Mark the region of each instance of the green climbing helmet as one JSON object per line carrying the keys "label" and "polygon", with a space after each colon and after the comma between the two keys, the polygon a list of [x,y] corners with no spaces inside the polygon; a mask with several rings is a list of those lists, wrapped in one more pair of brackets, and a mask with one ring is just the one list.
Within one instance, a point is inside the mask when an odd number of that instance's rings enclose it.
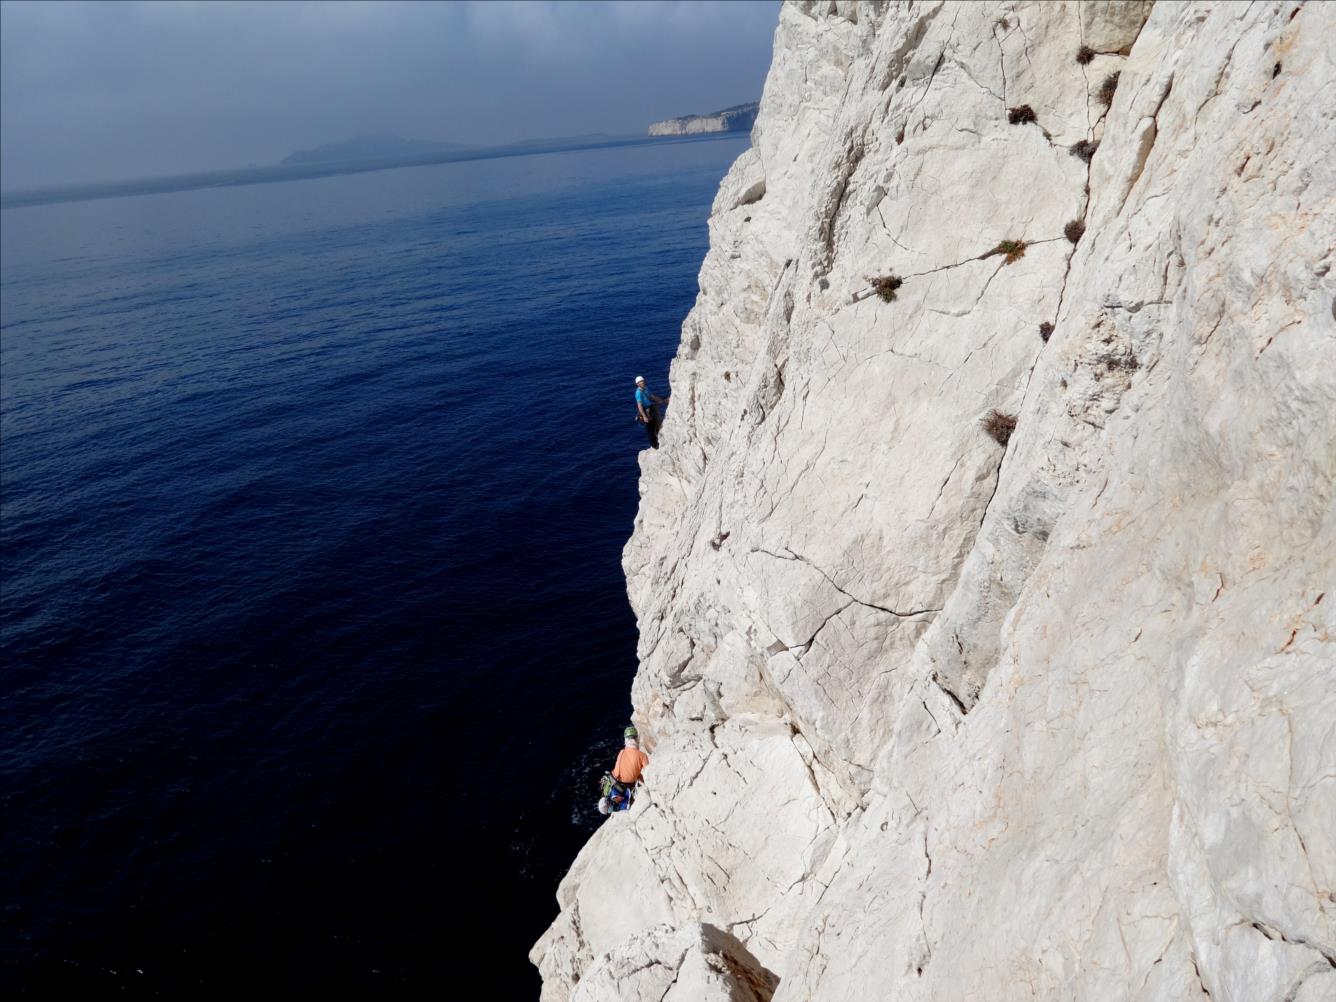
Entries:
{"label": "green climbing helmet", "polygon": [[633,726],[627,726],[624,730],[624,739],[634,738],[638,738],[638,730]]}

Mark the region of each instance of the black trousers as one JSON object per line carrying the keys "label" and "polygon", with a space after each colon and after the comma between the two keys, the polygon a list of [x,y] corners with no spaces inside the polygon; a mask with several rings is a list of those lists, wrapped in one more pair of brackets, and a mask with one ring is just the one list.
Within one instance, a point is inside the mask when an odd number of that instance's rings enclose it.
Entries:
{"label": "black trousers", "polygon": [[650,446],[654,449],[659,449],[658,437],[658,433],[660,425],[660,421],[656,406],[652,406],[647,409],[649,419],[643,423]]}

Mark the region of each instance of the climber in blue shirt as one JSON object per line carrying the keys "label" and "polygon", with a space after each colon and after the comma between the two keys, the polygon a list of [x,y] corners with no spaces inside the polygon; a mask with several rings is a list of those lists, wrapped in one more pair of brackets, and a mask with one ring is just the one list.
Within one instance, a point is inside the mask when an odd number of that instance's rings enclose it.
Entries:
{"label": "climber in blue shirt", "polygon": [[668,399],[656,395],[649,391],[644,376],[637,376],[635,380],[636,388],[635,394],[637,409],[637,421],[645,427],[650,446],[658,450],[658,431],[661,423],[656,404],[668,404]]}

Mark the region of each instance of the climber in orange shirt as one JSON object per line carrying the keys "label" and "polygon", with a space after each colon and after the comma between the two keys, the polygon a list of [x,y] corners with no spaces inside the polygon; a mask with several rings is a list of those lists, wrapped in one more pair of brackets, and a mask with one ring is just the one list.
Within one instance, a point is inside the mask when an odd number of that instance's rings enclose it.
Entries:
{"label": "climber in orange shirt", "polygon": [[624,747],[619,753],[612,771],[604,777],[602,795],[598,805],[600,813],[607,814],[613,811],[629,809],[633,799],[635,786],[641,779],[643,771],[650,761],[648,755],[639,748],[637,729],[629,725],[624,731]]}
{"label": "climber in orange shirt", "polygon": [[611,774],[614,779],[626,786],[632,786],[640,780],[643,770],[649,761],[649,756],[638,747],[638,732],[634,726],[628,726],[624,732],[624,747],[619,753]]}

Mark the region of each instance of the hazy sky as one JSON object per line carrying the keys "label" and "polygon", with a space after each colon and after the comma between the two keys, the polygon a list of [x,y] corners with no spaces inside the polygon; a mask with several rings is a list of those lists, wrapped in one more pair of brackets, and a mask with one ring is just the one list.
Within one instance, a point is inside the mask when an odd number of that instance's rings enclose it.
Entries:
{"label": "hazy sky", "polygon": [[335,3],[29,2],[0,2],[0,185],[4,190],[278,162],[291,151],[376,131],[416,138],[479,143],[591,132],[636,133],[658,118],[713,110],[759,97],[770,56],[778,2],[631,0],[620,2],[508,2],[402,3],[343,0]]}

